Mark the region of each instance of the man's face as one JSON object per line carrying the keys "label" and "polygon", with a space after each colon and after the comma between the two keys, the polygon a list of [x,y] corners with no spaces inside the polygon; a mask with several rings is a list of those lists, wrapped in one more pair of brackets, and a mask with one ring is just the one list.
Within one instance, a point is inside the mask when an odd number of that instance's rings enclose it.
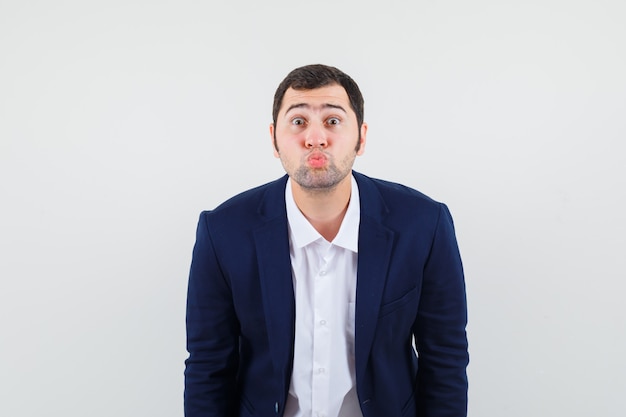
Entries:
{"label": "man's face", "polygon": [[347,177],[351,170],[356,157],[364,152],[367,128],[365,123],[359,128],[355,113],[352,109],[347,94],[342,86],[336,84],[311,90],[296,90],[289,88],[285,93],[275,124],[270,126],[270,133],[274,147],[274,155],[281,160],[284,168],[293,181],[306,190],[331,190]]}

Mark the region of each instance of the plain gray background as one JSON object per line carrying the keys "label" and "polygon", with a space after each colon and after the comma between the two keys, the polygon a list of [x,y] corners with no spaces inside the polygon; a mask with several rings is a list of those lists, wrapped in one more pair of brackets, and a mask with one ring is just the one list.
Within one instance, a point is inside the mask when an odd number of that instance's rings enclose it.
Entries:
{"label": "plain gray background", "polygon": [[448,204],[454,217],[466,271],[470,319],[470,417],[626,416],[626,309],[624,301],[626,271],[626,154],[626,4],[623,0],[437,1],[135,1],[0,1],[0,415],[84,417],[182,416],[185,291],[198,214],[236,193],[282,175],[281,163],[273,158],[268,132],[273,92],[280,81],[293,67],[319,62],[338,66],[356,79],[365,95],[369,132],[366,153],[357,160],[356,169],[373,176],[404,183]]}

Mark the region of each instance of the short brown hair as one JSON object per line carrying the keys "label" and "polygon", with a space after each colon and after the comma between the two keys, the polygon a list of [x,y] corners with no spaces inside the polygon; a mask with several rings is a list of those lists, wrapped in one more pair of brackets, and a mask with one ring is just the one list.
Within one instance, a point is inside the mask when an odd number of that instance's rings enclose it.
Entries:
{"label": "short brown hair", "polygon": [[364,114],[364,99],[358,86],[352,78],[337,68],[320,64],[315,64],[297,68],[290,72],[280,84],[275,92],[273,106],[273,123],[276,125],[278,114],[280,110],[285,92],[290,88],[297,90],[310,90],[334,84],[341,85],[345,90],[348,96],[353,112],[355,112],[359,128],[359,130],[363,122]]}

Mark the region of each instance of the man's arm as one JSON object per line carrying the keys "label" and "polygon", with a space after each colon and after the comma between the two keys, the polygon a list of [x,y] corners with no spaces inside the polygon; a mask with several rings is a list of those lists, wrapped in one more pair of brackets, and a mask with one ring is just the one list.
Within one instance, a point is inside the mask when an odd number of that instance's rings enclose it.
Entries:
{"label": "man's arm", "polygon": [[208,211],[200,215],[190,272],[187,302],[187,349],[190,355],[186,361],[185,378],[184,408],[186,417],[202,417],[234,415],[237,402],[236,391],[236,377],[238,366],[239,325],[235,314],[230,286],[220,267],[210,235],[208,223]]}
{"label": "man's arm", "polygon": [[441,204],[438,222],[431,249],[424,271],[423,284],[417,319],[414,326],[414,330],[419,358],[417,404],[419,417],[465,417],[467,413],[467,392],[468,386],[466,370],[469,359],[466,333],[467,315],[464,275],[451,216],[446,206]]}

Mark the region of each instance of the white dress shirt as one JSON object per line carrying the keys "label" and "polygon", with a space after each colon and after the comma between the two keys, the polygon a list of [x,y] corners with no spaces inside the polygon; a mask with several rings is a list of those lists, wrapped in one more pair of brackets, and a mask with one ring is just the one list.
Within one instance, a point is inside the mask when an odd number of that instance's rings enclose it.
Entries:
{"label": "white dress shirt", "polygon": [[358,246],[358,233],[360,217],[359,193],[355,179],[351,177],[351,196],[348,207],[338,233],[332,242],[328,242],[314,228],[296,206],[291,189],[291,180],[288,180],[285,193],[296,309],[295,330],[294,363],[290,387],[284,417],[362,417],[356,392],[354,350],[355,307]]}

